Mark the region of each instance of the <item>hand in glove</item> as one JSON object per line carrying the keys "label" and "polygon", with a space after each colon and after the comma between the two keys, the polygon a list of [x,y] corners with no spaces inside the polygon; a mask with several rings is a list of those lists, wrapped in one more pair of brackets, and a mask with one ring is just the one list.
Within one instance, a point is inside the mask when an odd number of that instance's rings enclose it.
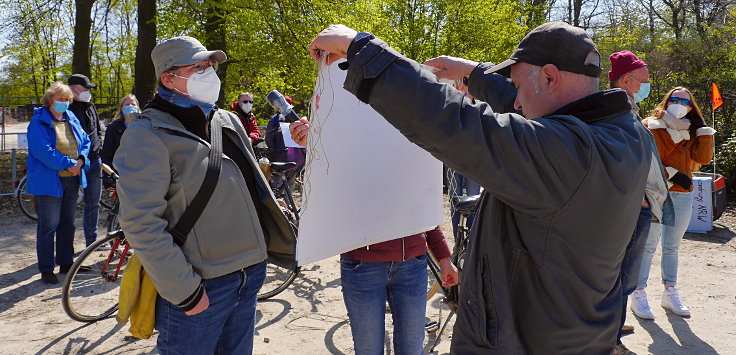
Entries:
{"label": "hand in glove", "polygon": [[669,180],[685,189],[686,190],[690,190],[690,189],[692,185],[692,180],[686,175],[680,172],[678,172],[672,176]]}

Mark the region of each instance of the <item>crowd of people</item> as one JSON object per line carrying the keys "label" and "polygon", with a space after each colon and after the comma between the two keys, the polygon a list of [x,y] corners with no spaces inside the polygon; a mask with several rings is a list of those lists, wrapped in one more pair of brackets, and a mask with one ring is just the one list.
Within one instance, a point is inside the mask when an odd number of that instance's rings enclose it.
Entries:
{"label": "crowd of people", "polygon": [[[373,35],[336,24],[324,29],[309,46],[315,61],[347,59],[345,88],[375,109],[410,140],[432,153],[452,171],[452,195],[483,193],[473,226],[462,281],[450,258],[450,252],[440,227],[420,234],[362,247],[340,255],[342,289],[356,354],[381,354],[384,346],[386,303],[394,318],[393,350],[399,354],[423,354],[428,251],[438,262],[445,285],[462,284],[451,352],[459,354],[551,353],[632,354],[620,341],[633,327],[625,323],[629,294],[631,311],[639,318],[654,319],[645,291],[654,251],[662,240],[662,307],[680,316],[690,316],[677,288],[678,247],[688,225],[692,203],[692,172],[712,160],[714,129],[707,126],[691,92],[682,86],[672,89],[643,121],[637,104],[650,95],[647,63],[625,50],[610,55],[609,89],[600,91],[601,58],[592,39],[581,29],[558,21],[539,26],[527,34],[507,61],[495,65],[441,55],[424,63],[438,69],[433,75]],[[53,268],[68,272],[73,260],[74,219],[80,186],[84,194],[84,234],[87,245],[95,241],[102,178],[100,164],[112,165],[119,173],[120,224],[157,290],[156,312],[157,346],[160,354],[252,353],[257,294],[266,275],[266,261],[293,266],[296,238],[258,165],[252,145],[262,139],[252,110],[254,97],[249,91],[239,95],[226,111],[215,105],[221,85],[214,67],[228,59],[224,51],[208,50],[193,37],[176,37],[162,41],[151,53],[158,85],[153,99],[142,108],[133,94],[123,98],[104,138],[90,90],[96,88],[84,74],[50,85],[29,127],[28,192],[36,196],[38,266],[44,283],[59,283]],[[303,165],[304,148],[284,146],[282,118],[277,113],[267,127],[266,139],[274,152]],[[290,124],[291,139],[305,147],[309,134],[308,119]],[[456,87],[438,83],[437,78],[457,81]]]}

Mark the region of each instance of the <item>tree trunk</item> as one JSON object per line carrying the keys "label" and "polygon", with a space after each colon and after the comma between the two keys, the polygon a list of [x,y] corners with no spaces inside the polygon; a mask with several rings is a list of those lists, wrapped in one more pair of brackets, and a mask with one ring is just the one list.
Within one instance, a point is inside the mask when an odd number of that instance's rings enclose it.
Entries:
{"label": "tree trunk", "polygon": [[[223,0],[211,0],[206,2],[204,32],[207,36],[204,40],[205,47],[209,50],[221,50],[227,53],[227,42],[226,13]],[[228,63],[226,62],[218,66],[217,73],[223,83],[226,77]],[[218,99],[216,103],[218,107],[224,107],[224,85],[221,85]]]}
{"label": "tree trunk", "polygon": [[155,77],[155,70],[151,58],[151,53],[156,44],[156,0],[138,0],[138,26],[135,64],[134,85],[133,92],[137,97],[141,105],[145,105],[152,97],[158,78]]}
{"label": "tree trunk", "polygon": [[75,16],[74,35],[73,53],[72,62],[72,74],[79,73],[90,77],[90,60],[91,56],[90,39],[90,33],[92,24],[91,13],[95,0],[75,0],[76,10]]}

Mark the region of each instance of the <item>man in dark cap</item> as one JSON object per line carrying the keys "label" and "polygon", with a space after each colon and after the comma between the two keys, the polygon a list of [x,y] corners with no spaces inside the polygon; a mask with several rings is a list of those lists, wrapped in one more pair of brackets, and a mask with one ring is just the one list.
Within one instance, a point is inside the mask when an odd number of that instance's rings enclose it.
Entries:
{"label": "man in dark cap", "polygon": [[87,76],[80,74],[74,74],[69,77],[68,82],[73,94],[73,101],[69,108],[79,120],[84,130],[89,136],[91,143],[89,154],[90,168],[84,172],[86,174],[87,186],[84,190],[84,204],[83,227],[86,245],[92,244],[97,239],[97,229],[102,185],[101,174],[101,159],[100,154],[102,147],[102,131],[96,106],[91,102],[92,96],[90,90],[96,87]]}
{"label": "man in dark cap", "polygon": [[[367,32],[360,33],[341,25],[332,25],[319,34],[309,46],[315,60],[326,53],[328,63],[347,57],[348,73],[343,87],[371,106],[412,141],[442,160],[447,166],[480,183],[486,189],[473,229],[461,284],[460,305],[451,350],[453,354],[593,354],[610,355],[615,346],[623,299],[620,278],[621,262],[638,217],[651,157],[651,148],[645,128],[637,123],[625,92],[618,90],[599,91],[600,59],[594,43],[583,30],[557,21],[536,27],[521,42],[508,60],[496,66],[452,57],[435,58],[424,63],[438,68],[437,77],[456,80],[468,77],[469,93],[481,101],[473,103],[448,85],[438,83],[436,77]],[[495,113],[492,107],[508,107],[511,98],[524,115]],[[299,141],[309,126],[294,124],[293,135]],[[515,90],[502,76],[510,77]]]}

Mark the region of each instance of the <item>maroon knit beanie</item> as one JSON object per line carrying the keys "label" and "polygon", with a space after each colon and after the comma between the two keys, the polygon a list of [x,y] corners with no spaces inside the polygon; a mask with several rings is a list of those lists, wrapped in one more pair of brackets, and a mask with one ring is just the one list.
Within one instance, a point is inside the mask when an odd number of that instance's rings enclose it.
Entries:
{"label": "maroon knit beanie", "polygon": [[608,73],[609,82],[610,81],[614,80],[636,69],[647,66],[645,62],[639,59],[636,55],[629,51],[624,50],[624,51],[617,52],[610,55],[609,58],[611,65],[611,69]]}

